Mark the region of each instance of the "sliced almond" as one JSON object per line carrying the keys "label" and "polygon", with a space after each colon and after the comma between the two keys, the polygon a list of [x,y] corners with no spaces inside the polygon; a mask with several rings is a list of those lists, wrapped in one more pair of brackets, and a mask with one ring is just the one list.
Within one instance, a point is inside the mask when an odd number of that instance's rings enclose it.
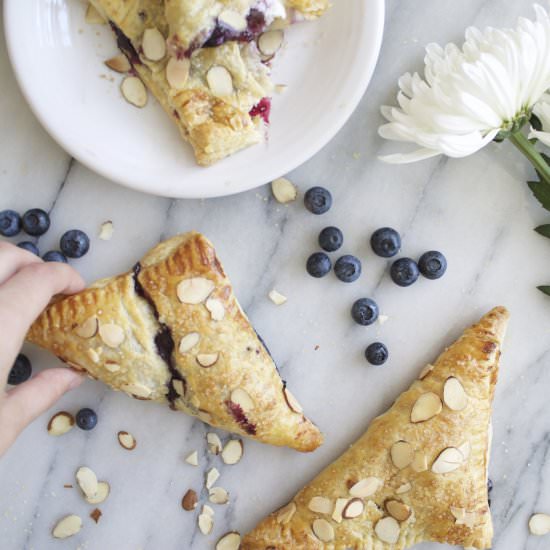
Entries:
{"label": "sliced almond", "polygon": [[82,467],[78,469],[76,475],[76,479],[80,488],[85,496],[89,498],[96,496],[98,489],[98,482],[96,474],[88,467]]}
{"label": "sliced almond", "polygon": [[206,75],[206,79],[209,87],[213,95],[219,97],[226,97],[232,95],[234,91],[233,84],[233,80],[230,72],[224,67],[216,64],[209,69]]}
{"label": "sliced almond", "polygon": [[119,431],[117,435],[119,443],[124,449],[129,450],[133,450],[137,447],[137,442],[132,434],[125,431]]}
{"label": "sliced almond", "polygon": [[317,538],[323,542],[329,542],[334,540],[335,535],[334,530],[331,524],[326,520],[321,518],[313,521],[312,526],[313,532]]}
{"label": "sliced almond", "polygon": [[48,434],[55,436],[59,436],[64,434],[71,430],[75,426],[75,421],[74,417],[69,412],[62,411],[55,414],[50,420],[47,427]]}
{"label": "sliced almond", "polygon": [[212,320],[219,321],[223,320],[225,313],[225,308],[222,302],[215,298],[207,298],[205,305],[208,311],[210,312]]}
{"label": "sliced almond", "polygon": [[477,520],[477,516],[475,512],[470,512],[463,508],[453,507],[451,505],[450,510],[452,514],[455,518],[455,525],[464,525],[471,529],[475,526]]}
{"label": "sliced almond", "polygon": [[287,302],[287,297],[282,294],[277,291],[277,290],[274,289],[269,292],[268,296],[271,301],[277,306],[282,305]]}
{"label": "sliced almond", "polygon": [[242,440],[230,439],[226,444],[221,452],[221,456],[224,463],[228,465],[234,465],[240,461],[243,455],[244,449]]}
{"label": "sliced almond", "polygon": [[216,433],[211,432],[206,434],[206,438],[209,452],[212,454],[217,455],[222,451],[222,443],[219,437]]}
{"label": "sliced almond", "polygon": [[198,354],[196,358],[197,363],[202,367],[209,368],[216,364],[219,358],[219,353],[213,353],[211,354]]}
{"label": "sliced almond", "polygon": [[410,465],[414,458],[414,450],[412,446],[407,441],[400,440],[393,444],[390,451],[392,461],[395,466],[399,469],[403,469]]}
{"label": "sliced almond", "polygon": [[532,515],[529,521],[529,529],[532,534],[538,536],[542,536],[550,533],[550,515],[542,513],[539,513]]}
{"label": "sliced almond", "polygon": [[459,468],[464,463],[464,455],[456,448],[452,447],[448,447],[441,452],[432,465],[431,472],[438,474],[445,474],[453,471]]}
{"label": "sliced almond", "polygon": [[109,360],[104,363],[105,369],[112,373],[118,372],[121,368],[120,364]]}
{"label": "sliced almond", "polygon": [[215,504],[221,505],[226,504],[229,500],[229,494],[224,488],[216,486],[217,487],[212,487],[209,491],[209,501]]}
{"label": "sliced almond", "polygon": [[467,461],[470,455],[471,450],[471,446],[469,442],[467,441],[461,445],[457,448],[463,456],[465,462],[466,461]]}
{"label": "sliced almond", "polygon": [[415,472],[419,473],[428,470],[428,459],[426,455],[421,451],[417,451],[414,456],[413,462],[411,463],[411,467]]}
{"label": "sliced almond", "polygon": [[225,9],[218,15],[218,22],[225,26],[230,28],[237,32],[241,32],[247,29],[248,24],[246,19],[243,15],[233,10],[229,9]]}
{"label": "sliced almond", "polygon": [[142,42],[143,55],[150,61],[159,61],[165,57],[166,53],[166,40],[160,31],[156,28],[149,28],[144,31]]}
{"label": "sliced almond", "polygon": [[123,96],[127,102],[139,108],[142,108],[146,106],[148,99],[147,91],[144,84],[138,77],[132,76],[128,76],[121,82],[121,91]]}
{"label": "sliced almond", "polygon": [[76,328],[74,332],[81,338],[89,339],[93,337],[97,334],[98,330],[98,320],[96,316],[91,316],[80,325]]}
{"label": "sliced almond", "polygon": [[206,476],[205,485],[207,489],[210,489],[220,477],[220,474],[218,470],[214,467],[207,472]]}
{"label": "sliced almond", "polygon": [[257,41],[257,45],[259,50],[263,56],[269,58],[273,56],[278,52],[282,45],[284,40],[284,35],[283,30],[271,30],[264,32],[260,34]]}
{"label": "sliced almond", "polygon": [[100,504],[106,500],[110,493],[110,483],[103,481],[99,481],[98,486],[97,493],[92,497],[85,497],[86,502],[90,504]]}
{"label": "sliced almond", "polygon": [[178,90],[184,89],[187,83],[189,76],[191,64],[188,58],[177,59],[176,57],[171,57],[166,66],[166,79],[171,88]]}
{"label": "sliced almond", "polygon": [[255,403],[248,393],[242,388],[237,388],[231,392],[230,398],[232,403],[239,405],[243,412],[246,413],[250,411],[255,407]]}
{"label": "sliced almond", "polygon": [[428,392],[421,395],[414,404],[411,411],[411,417],[410,415],[411,422],[416,423],[427,421],[440,413],[442,409],[442,405],[440,397],[436,394],[432,392]]}
{"label": "sliced almond", "polygon": [[180,282],[177,287],[177,294],[179,301],[186,304],[195,305],[199,304],[205,301],[215,288],[215,284],[211,280],[201,277],[195,277],[193,278],[185,279]]}
{"label": "sliced almond", "polygon": [[360,480],[353,485],[349,490],[349,494],[353,497],[365,498],[371,496],[382,487],[383,483],[379,478],[373,477],[369,477]]}
{"label": "sliced almond", "polygon": [[183,354],[188,352],[199,343],[200,339],[200,334],[196,332],[192,332],[185,335],[180,341],[179,352]]}
{"label": "sliced almond", "polygon": [[454,411],[460,411],[466,408],[468,401],[468,397],[461,382],[456,377],[449,377],[444,384],[443,397],[445,405],[450,409]]}
{"label": "sliced almond", "polygon": [[64,539],[72,536],[76,534],[81,530],[82,526],[82,520],[79,516],[75,515],[68,515],[59,521],[55,526],[52,532],[53,537],[60,539]]}
{"label": "sliced almond", "polygon": [[319,496],[315,496],[310,499],[308,505],[308,509],[316,513],[325,514],[330,515],[333,509],[333,505],[331,499],[325,497]]}
{"label": "sliced almond", "polygon": [[[106,221],[101,224],[100,232],[99,235],[99,239],[105,241],[110,241],[114,233],[114,226],[112,221]],[[128,71],[130,67],[128,62]],[[124,55],[124,59],[126,59]]]}
{"label": "sliced almond", "polygon": [[85,16],[85,20],[87,24],[105,24],[106,22],[105,18],[104,18],[92,4],[88,4]]}
{"label": "sliced almond", "polygon": [[193,511],[196,507],[198,502],[198,498],[197,494],[194,490],[190,489],[185,493],[182,499],[182,503],[181,504],[183,509],[187,511]]}
{"label": "sliced almond", "polygon": [[109,323],[103,324],[99,327],[99,335],[102,341],[108,346],[112,348],[116,348],[120,346],[123,342],[125,338],[125,334],[123,328],[113,323]]}
{"label": "sliced almond", "polygon": [[239,550],[241,543],[241,535],[237,532],[229,532],[222,536],[218,541],[215,548],[217,550]]}
{"label": "sliced almond", "polygon": [[98,353],[98,349],[101,350],[101,348],[96,349],[90,348],[86,351],[86,353],[92,362],[97,364],[100,360],[100,354]]}
{"label": "sliced almond", "polygon": [[412,487],[411,483],[407,482],[398,487],[395,492],[395,493],[399,495],[404,494],[408,492],[412,489]]}
{"label": "sliced almond", "polygon": [[405,521],[410,517],[411,513],[410,507],[403,503],[397,500],[389,500],[385,502],[385,507],[388,514],[400,522]]}
{"label": "sliced almond", "polygon": [[185,458],[185,462],[193,466],[198,466],[198,453],[197,451],[193,451]]}
{"label": "sliced almond", "polygon": [[420,379],[418,380],[422,380],[434,369],[434,365],[430,364],[427,364],[422,370],[418,378]]}
{"label": "sliced almond", "polygon": [[350,499],[344,498],[337,498],[335,502],[333,512],[331,518],[338,523],[342,523],[342,515],[343,511]]}
{"label": "sliced almond", "polygon": [[399,524],[395,518],[391,517],[384,517],[379,520],[376,524],[374,529],[377,536],[380,540],[389,544],[394,544],[398,541],[400,534],[400,528]]}
{"label": "sliced almond", "polygon": [[138,383],[132,384],[126,384],[122,385],[121,389],[127,393],[139,398],[146,399],[150,397],[152,390],[145,386]]}
{"label": "sliced almond", "polygon": [[172,385],[177,394],[181,397],[184,397],[186,392],[186,387],[183,380],[173,379],[172,381]]}
{"label": "sliced almond", "polygon": [[198,525],[199,529],[204,536],[210,534],[213,528],[213,517],[209,514],[201,513],[198,517]]}
{"label": "sliced almond", "polygon": [[284,204],[294,201],[297,197],[297,189],[295,185],[289,180],[285,178],[281,177],[276,179],[272,181],[271,186],[271,190],[274,197],[279,203]]}
{"label": "sliced almond", "polygon": [[290,391],[287,387],[284,387],[283,391],[286,402],[290,409],[294,412],[298,414],[303,414],[303,409],[302,407],[295,397]]}
{"label": "sliced almond", "polygon": [[[131,69],[131,65],[127,58],[124,54],[119,54],[105,61],[105,65],[112,70],[118,73],[128,73]],[[111,229],[112,227],[112,221],[111,223]],[[103,231],[103,225],[102,228]]]}
{"label": "sliced almond", "polygon": [[292,518],[296,511],[296,506],[294,502],[291,502],[286,505],[277,511],[276,519],[278,523],[287,524]]}
{"label": "sliced almond", "polygon": [[345,519],[351,519],[356,518],[362,515],[364,510],[364,505],[363,501],[359,498],[354,498],[349,500],[342,512],[342,517]]}

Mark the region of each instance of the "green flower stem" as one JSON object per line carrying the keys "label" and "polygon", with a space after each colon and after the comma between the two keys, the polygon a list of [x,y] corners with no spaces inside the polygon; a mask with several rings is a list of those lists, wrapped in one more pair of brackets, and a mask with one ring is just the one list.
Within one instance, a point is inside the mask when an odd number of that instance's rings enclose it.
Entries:
{"label": "green flower stem", "polygon": [[520,130],[509,135],[509,139],[515,146],[529,160],[540,176],[541,180],[550,185],[550,167],[548,164],[534,146]]}

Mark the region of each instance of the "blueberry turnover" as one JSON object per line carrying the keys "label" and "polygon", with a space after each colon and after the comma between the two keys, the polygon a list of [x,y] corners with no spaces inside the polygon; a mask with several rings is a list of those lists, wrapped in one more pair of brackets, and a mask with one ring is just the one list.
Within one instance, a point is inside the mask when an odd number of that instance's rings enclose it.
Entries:
{"label": "blueberry turnover", "polygon": [[78,294],[57,300],[46,309],[30,329],[26,339],[49,350],[70,366],[138,399],[158,402],[195,416],[211,425],[270,444],[291,447],[301,451],[312,451],[322,443],[322,437],[317,427],[306,418],[299,403],[280,378],[272,358],[241,308],[212,245],[203,235],[190,232],[157,245],[128,273],[100,281]]}
{"label": "blueberry turnover", "polygon": [[365,434],[338,459],[302,490],[288,503],[263,521],[242,540],[241,550],[275,549],[382,549],[403,550],[424,542],[436,542],[468,548],[487,549],[491,547],[493,531],[490,510],[488,505],[487,472],[490,441],[490,420],[501,346],[509,314],[504,308],[496,308],[465,332],[459,340],[445,351],[433,365],[428,365],[408,390],[402,394],[387,412],[373,421]]}

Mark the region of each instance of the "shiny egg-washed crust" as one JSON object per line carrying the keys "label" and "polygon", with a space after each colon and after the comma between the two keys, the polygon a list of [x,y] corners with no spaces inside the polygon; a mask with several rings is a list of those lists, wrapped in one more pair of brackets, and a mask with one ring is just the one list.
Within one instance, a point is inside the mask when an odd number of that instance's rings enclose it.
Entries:
{"label": "shiny egg-washed crust", "polygon": [[[146,255],[134,271],[99,281],[83,292],[57,300],[44,311],[32,326],[27,336],[29,341],[49,350],[69,365],[137,398],[157,401],[200,418],[211,425],[270,444],[290,447],[302,451],[312,451],[322,443],[322,437],[317,427],[302,414],[291,409],[287,400],[284,383],[279,376],[275,364],[241,308],[211,243],[201,234],[188,233],[159,244]],[[213,282],[215,286],[208,298],[220,300],[224,309],[223,320],[214,320],[204,301],[195,305],[180,302],[177,293],[178,284],[189,278],[201,278]],[[155,339],[160,332],[166,334],[168,330],[175,347],[170,357],[171,366],[160,355]],[[106,344],[102,331],[113,326],[123,329],[124,340],[114,347]],[[232,392],[237,389],[244,390],[252,400],[253,408],[246,412],[232,401]],[[199,333],[200,341],[186,353],[179,353],[180,340],[190,333]],[[78,334],[89,319],[97,317],[99,330],[93,336],[83,337]],[[197,357],[203,354],[219,354],[216,363],[208,369],[200,365]],[[181,397],[173,391],[175,380],[181,380],[185,392]]]}
{"label": "shiny egg-washed crust", "polygon": [[[490,442],[489,432],[492,402],[496,382],[501,345],[508,319],[507,311],[500,307],[492,310],[441,355],[425,378],[415,381],[409,389],[399,397],[389,411],[374,420],[365,434],[344,454],[294,497],[296,511],[287,523],[281,523],[277,511],[263,521],[243,539],[241,550],[345,550],[403,550],[423,541],[431,541],[481,549],[490,549],[493,531],[487,491],[487,473]],[[384,483],[373,495],[364,499],[365,507],[363,514],[355,519],[344,519],[338,524],[328,516],[309,511],[308,504],[312,497],[349,498],[348,488],[357,481],[372,476],[378,478]],[[464,411],[456,412],[444,405],[440,414],[424,422],[413,424],[410,420],[412,406],[422,393],[433,392],[443,398],[443,385],[449,377],[458,377],[468,396],[468,403]],[[409,506],[412,511],[410,518],[400,524],[400,537],[394,545],[381,541],[374,531],[377,520],[388,515],[383,507],[388,499],[396,499]],[[428,470],[416,472],[409,466],[401,470],[395,468],[390,455],[390,447],[399,440],[410,442],[416,451],[426,454]],[[459,446],[467,442],[471,445],[469,457],[458,469],[443,475],[431,472],[432,463],[445,448]],[[312,531],[312,521],[322,517],[328,519],[336,535],[331,542],[321,542]],[[472,527],[457,524],[451,507],[474,513]],[[396,489],[408,483],[412,486],[408,492],[397,494]]]}

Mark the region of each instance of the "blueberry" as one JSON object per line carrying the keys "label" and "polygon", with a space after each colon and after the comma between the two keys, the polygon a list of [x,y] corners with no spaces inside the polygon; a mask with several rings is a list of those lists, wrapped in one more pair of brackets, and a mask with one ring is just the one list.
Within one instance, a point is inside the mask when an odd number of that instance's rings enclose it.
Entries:
{"label": "blueberry", "polygon": [[36,208],[29,210],[23,214],[22,221],[22,228],[28,235],[35,236],[40,236],[47,232],[50,226],[50,219],[48,213],[41,209]]}
{"label": "blueberry", "polygon": [[444,255],[437,251],[430,251],[423,254],[419,259],[418,266],[421,274],[425,277],[431,280],[439,279],[445,274],[447,267],[447,262]]}
{"label": "blueberry", "polygon": [[321,248],[328,252],[332,252],[338,250],[342,246],[343,242],[343,234],[341,230],[336,227],[330,226],[323,229],[319,235],[318,241]]}
{"label": "blueberry", "polygon": [[330,271],[332,266],[331,262],[329,258],[326,254],[321,252],[318,252],[313,254],[308,258],[306,266],[307,271],[312,277],[320,278],[326,275]]}
{"label": "blueberry", "polygon": [[21,230],[21,226],[22,224],[20,215],[16,212],[12,210],[5,210],[0,212],[0,235],[7,237],[11,237],[17,235]]}
{"label": "blueberry", "polygon": [[63,234],[60,241],[60,247],[62,252],[69,258],[79,258],[83,256],[88,252],[90,245],[89,237],[82,231],[74,229],[75,230],[70,230]]}
{"label": "blueberry", "polygon": [[332,197],[330,193],[327,189],[320,187],[312,187],[305,193],[304,200],[305,207],[314,214],[319,215],[328,211],[332,205]]}
{"label": "blueberry", "polygon": [[373,365],[379,366],[385,363],[389,357],[389,353],[387,348],[384,344],[379,342],[376,342],[371,344],[366,348],[365,352],[365,356],[368,362]]}
{"label": "blueberry", "polygon": [[36,245],[33,243],[29,241],[24,241],[17,244],[18,247],[38,256],[39,256],[39,251]]}
{"label": "blueberry", "polygon": [[350,255],[344,255],[337,260],[335,264],[335,273],[338,278],[339,279],[344,282],[349,283],[357,280],[361,273],[361,261],[354,256]]}
{"label": "blueberry", "polygon": [[401,247],[401,237],[397,231],[388,227],[384,227],[377,230],[372,234],[370,242],[374,253],[382,257],[387,258],[395,256],[399,251]]}
{"label": "blueberry", "polygon": [[86,431],[91,430],[97,425],[98,418],[96,413],[92,409],[88,408],[82,408],[76,415],[76,423],[79,428]]}
{"label": "blueberry", "polygon": [[13,385],[18,385],[28,380],[32,373],[32,366],[30,361],[26,355],[19,354],[16,359],[14,365],[13,365],[8,377],[8,384]]}
{"label": "blueberry", "polygon": [[411,258],[401,258],[392,263],[390,271],[391,279],[398,285],[404,287],[412,285],[419,278],[419,269],[417,264]]}
{"label": "blueberry", "polygon": [[379,313],[378,305],[372,299],[366,298],[360,298],[352,305],[351,315],[355,322],[361,325],[366,326],[373,324],[378,319]]}
{"label": "blueberry", "polygon": [[487,489],[488,493],[491,493],[493,489],[493,483],[491,479],[489,478],[488,477],[487,485]]}
{"label": "blueberry", "polygon": [[68,263],[68,261],[66,257],[61,252],[57,251],[48,251],[43,255],[42,259],[46,262],[53,262]]}

